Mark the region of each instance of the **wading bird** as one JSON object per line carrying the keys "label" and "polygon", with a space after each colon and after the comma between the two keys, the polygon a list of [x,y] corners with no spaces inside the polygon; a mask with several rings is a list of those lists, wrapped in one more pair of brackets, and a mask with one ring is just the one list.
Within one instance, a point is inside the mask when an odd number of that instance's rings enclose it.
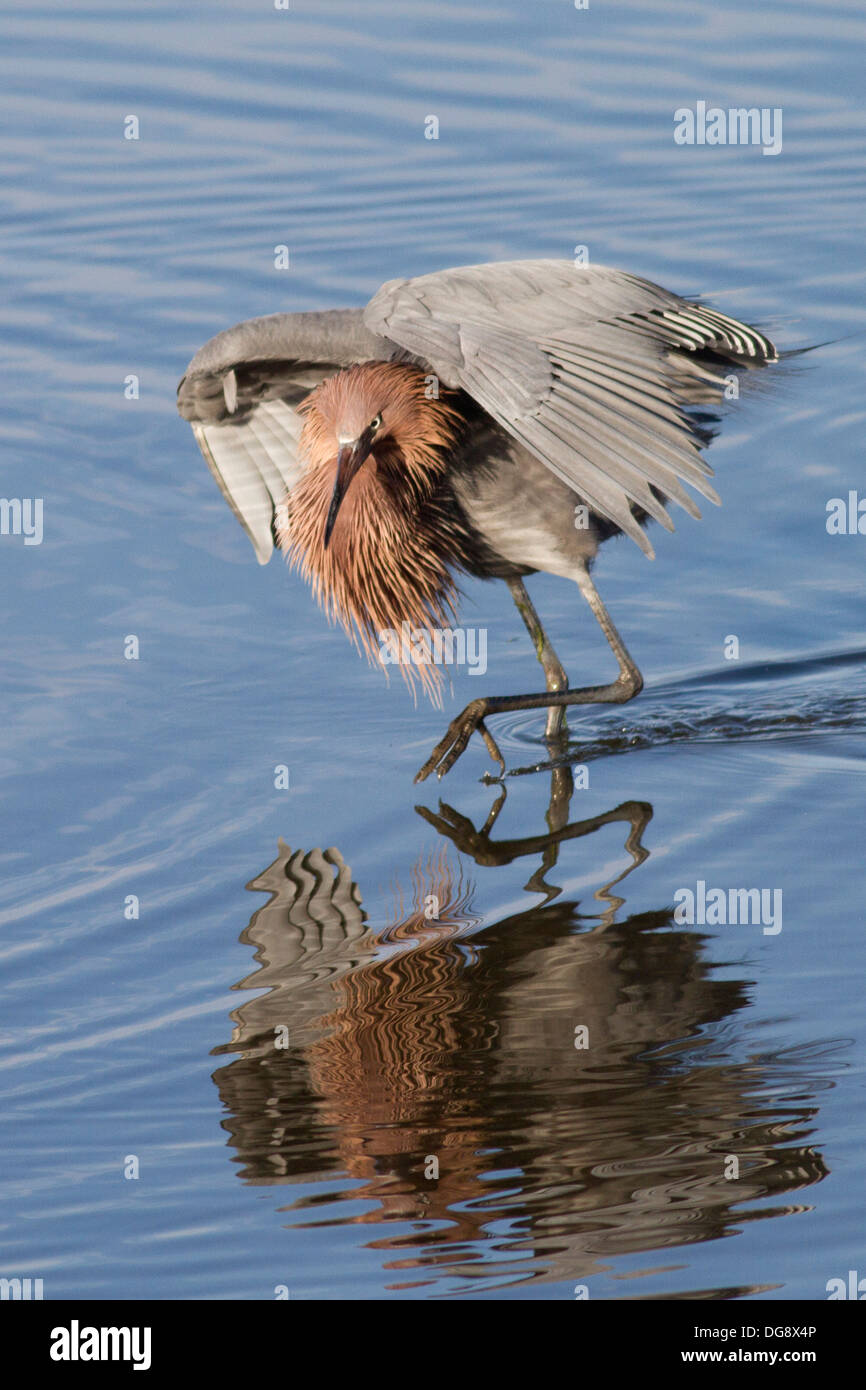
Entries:
{"label": "wading bird", "polygon": [[[386,633],[442,630],[454,622],[457,574],[505,580],[532,639],[547,682],[543,693],[474,699],[454,720],[415,780],[449,771],[476,729],[504,771],[504,764],[485,722],[487,715],[522,709],[547,709],[547,737],[559,734],[567,705],[629,701],[644,684],[589,575],[600,543],[623,532],[653,557],[645,527],[650,518],[673,530],[666,506],[673,500],[696,518],[701,515],[685,484],[718,503],[700,447],[712,437],[699,406],[719,401],[732,368],[755,368],[778,358],[773,344],[756,329],[623,271],[563,261],[537,260],[463,267],[386,283],[364,309],[272,314],[218,333],[195,355],[178,387],[178,410],[191,424],[206,461],[263,564],[277,545],[308,580],[323,607],[373,659]],[[537,570],[575,581],[611,645],[620,673],[611,683],[572,689],[523,584]],[[439,668],[423,664],[402,671],[436,695]]]}

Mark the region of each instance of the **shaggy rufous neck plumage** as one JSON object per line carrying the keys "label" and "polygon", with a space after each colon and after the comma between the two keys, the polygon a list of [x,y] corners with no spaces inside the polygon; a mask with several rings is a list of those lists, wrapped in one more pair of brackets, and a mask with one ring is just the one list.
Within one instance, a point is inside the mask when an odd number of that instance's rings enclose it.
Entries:
{"label": "shaggy rufous neck plumage", "polygon": [[[466,554],[466,534],[443,484],[449,456],[460,432],[461,417],[447,399],[429,399],[424,374],[412,366],[370,361],[339,372],[317,386],[297,409],[305,417],[298,454],[307,464],[303,477],[288,495],[284,527],[278,537],[281,548],[308,581],[330,619],[338,619],[357,646],[377,664],[385,632],[401,635],[403,622],[423,631],[452,625],[456,592],[447,566],[461,566]],[[326,548],[325,526],[336,477],[338,438],[355,438],[381,413],[382,421],[370,454],[349,485]],[[400,663],[400,671],[413,689],[416,676],[434,703],[441,703],[442,672],[438,666]]]}

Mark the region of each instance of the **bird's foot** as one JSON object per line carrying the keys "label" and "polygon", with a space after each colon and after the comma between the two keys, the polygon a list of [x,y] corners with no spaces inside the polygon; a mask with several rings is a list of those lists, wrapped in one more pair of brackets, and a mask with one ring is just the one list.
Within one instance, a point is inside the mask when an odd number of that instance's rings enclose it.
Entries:
{"label": "bird's foot", "polygon": [[464,751],[473,732],[477,730],[482,736],[492,759],[498,764],[501,776],[505,771],[505,762],[492,736],[484,723],[484,717],[488,709],[488,703],[484,699],[473,701],[451,722],[443,739],[437,744],[428,760],[416,775],[415,783],[423,781],[435,770],[440,779],[448,772]]}

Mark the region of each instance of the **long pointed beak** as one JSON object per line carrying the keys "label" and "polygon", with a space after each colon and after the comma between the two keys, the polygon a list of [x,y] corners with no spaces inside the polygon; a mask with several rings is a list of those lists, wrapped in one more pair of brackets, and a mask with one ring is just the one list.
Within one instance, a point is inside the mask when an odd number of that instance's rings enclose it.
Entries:
{"label": "long pointed beak", "polygon": [[324,547],[328,547],[340,507],[353,479],[370,452],[370,445],[361,439],[348,444],[341,444],[338,451],[336,477],[324,531]]}

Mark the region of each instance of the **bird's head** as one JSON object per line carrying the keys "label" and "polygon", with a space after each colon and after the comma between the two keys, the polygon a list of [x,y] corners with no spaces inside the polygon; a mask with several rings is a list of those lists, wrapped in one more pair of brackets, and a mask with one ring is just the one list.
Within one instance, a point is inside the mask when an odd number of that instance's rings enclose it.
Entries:
{"label": "bird's head", "polygon": [[[290,563],[308,579],[319,602],[376,664],[383,665],[383,634],[412,629],[448,628],[453,624],[455,589],[450,568],[467,568],[470,541],[458,507],[452,506],[443,480],[469,424],[468,404],[459,392],[437,389],[436,380],[410,364],[375,361],[353,365],[323,380],[296,408],[303,420],[298,450],[301,472],[278,515],[277,540]],[[399,670],[411,687],[416,678],[434,699],[440,698],[441,666],[400,661]]]}
{"label": "bird's head", "polygon": [[324,528],[324,544],[327,549],[341,507],[355,477],[365,465],[377,468],[422,497],[430,492],[437,476],[444,470],[448,447],[455,441],[460,417],[452,405],[430,390],[430,379],[415,367],[386,362],[370,362],[349,367],[320,383],[298,409],[305,417],[300,448],[313,465],[329,463],[334,467],[334,482]]}

